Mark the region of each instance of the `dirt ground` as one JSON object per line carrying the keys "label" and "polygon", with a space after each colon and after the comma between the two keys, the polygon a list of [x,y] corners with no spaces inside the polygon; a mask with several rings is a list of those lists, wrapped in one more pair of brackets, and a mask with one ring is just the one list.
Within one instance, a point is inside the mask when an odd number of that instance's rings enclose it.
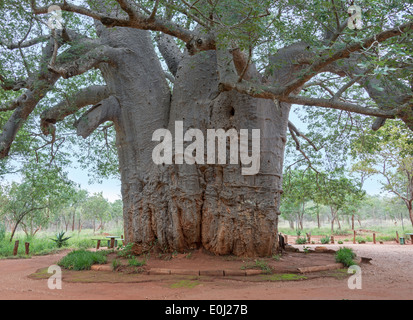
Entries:
{"label": "dirt ground", "polygon": [[[316,299],[354,300],[365,299],[411,299],[413,290],[413,245],[379,244],[345,244],[346,247],[351,247],[359,256],[372,258],[371,264],[362,264],[362,289],[348,289],[348,276],[322,276],[310,277],[306,280],[292,281],[266,281],[264,277],[257,281],[257,277],[244,277],[240,279],[224,277],[155,276],[141,276],[138,281],[130,281],[129,275],[124,275],[124,280],[116,280],[117,283],[101,282],[98,278],[105,273],[98,271],[88,271],[87,282],[79,276],[77,280],[72,276],[70,281],[65,281],[64,274],[62,290],[49,290],[46,278],[35,279],[29,276],[41,269],[54,264],[68,252],[63,252],[55,255],[34,257],[30,259],[0,260],[0,299],[7,300],[27,299],[32,300],[72,300],[93,299],[104,300],[127,299],[154,300],[229,300],[293,300]],[[249,261],[221,257],[210,264],[202,263],[195,255],[189,258],[182,256],[173,259],[174,267],[198,269],[203,269],[237,267],[250,263]],[[295,267],[304,261],[290,252],[291,256],[274,263],[286,272],[288,268],[287,262]],[[167,261],[157,260],[150,267],[162,267],[172,265]],[[336,250],[344,245],[327,245],[326,247]],[[218,265],[214,264],[217,260],[222,262]],[[332,259],[325,257],[327,263]],[[311,248],[316,245],[304,245]],[[97,281],[91,284],[95,276]],[[294,246],[300,249],[304,246]]]}

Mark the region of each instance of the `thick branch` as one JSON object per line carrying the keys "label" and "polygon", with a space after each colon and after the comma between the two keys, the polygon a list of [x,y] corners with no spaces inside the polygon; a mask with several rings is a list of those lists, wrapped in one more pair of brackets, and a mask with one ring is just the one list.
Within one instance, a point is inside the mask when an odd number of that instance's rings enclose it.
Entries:
{"label": "thick branch", "polygon": [[97,67],[101,63],[109,63],[113,61],[114,57],[118,54],[122,53],[129,52],[128,49],[114,48],[106,45],[102,45],[92,49],[77,59],[61,64],[58,63],[54,66],[49,65],[49,70],[50,70],[59,74],[65,79],[79,75],[84,73],[92,69]]}
{"label": "thick branch", "polygon": [[46,135],[54,132],[54,124],[59,121],[61,121],[66,117],[74,113],[84,107],[90,105],[94,105],[98,103],[103,99],[109,98],[109,92],[107,86],[92,86],[83,89],[78,92],[73,96],[63,101],[57,105],[43,112],[41,116],[41,126],[42,132]]}
{"label": "thick branch", "polygon": [[111,96],[93,107],[83,115],[79,120],[74,123],[74,125],[77,129],[77,134],[81,137],[86,138],[96,129],[103,123],[108,121],[112,121],[116,122],[118,118],[120,110],[120,105],[118,100],[113,96]]}
{"label": "thick branch", "polygon": [[156,40],[158,45],[159,50],[163,57],[171,73],[172,73],[175,77],[180,63],[185,55],[179,48],[176,43],[173,37],[162,33],[157,36]]}
{"label": "thick branch", "polygon": [[14,140],[18,132],[25,122],[38,103],[47,93],[60,77],[57,74],[52,72],[48,72],[44,67],[44,63],[52,57],[54,44],[50,39],[49,42],[43,49],[39,70],[29,87],[22,95],[8,106],[9,110],[15,110],[3,127],[0,136],[0,159],[8,156],[9,151]]}
{"label": "thick branch", "polygon": [[395,118],[399,113],[403,111],[404,106],[397,108],[389,108],[386,110],[374,109],[360,106],[355,104],[344,102],[325,99],[307,97],[295,95],[285,96],[281,94],[278,89],[257,84],[253,84],[250,82],[244,81],[243,83],[229,82],[221,82],[220,87],[220,91],[225,91],[236,90],[241,93],[247,94],[253,97],[259,98],[270,99],[293,104],[313,106],[336,109],[372,116],[387,118]]}
{"label": "thick branch", "polygon": [[[98,13],[84,7],[70,4],[66,2],[57,5],[64,11],[72,12],[87,16],[88,16],[102,22],[106,27],[126,27],[135,28],[143,30],[159,31],[182,40],[191,48],[190,53],[194,53],[200,51],[215,49],[215,38],[212,36],[190,31],[173,22],[163,18],[156,18],[151,16],[153,15],[145,16],[138,11],[126,0],[117,0],[121,7],[128,15],[128,19],[113,17]],[[32,9],[35,14],[48,14],[48,7],[36,7],[35,0],[32,0]]]}

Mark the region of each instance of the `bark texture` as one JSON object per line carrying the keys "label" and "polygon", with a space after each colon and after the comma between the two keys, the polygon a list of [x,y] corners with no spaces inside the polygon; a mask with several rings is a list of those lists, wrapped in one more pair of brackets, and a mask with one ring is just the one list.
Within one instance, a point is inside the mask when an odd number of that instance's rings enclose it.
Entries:
{"label": "bark texture", "polygon": [[[270,255],[277,247],[277,225],[280,201],[283,158],[290,105],[269,100],[255,98],[233,91],[220,93],[216,51],[206,51],[190,56],[183,53],[178,59],[174,56],[172,73],[176,76],[172,96],[148,32],[129,28],[100,29],[100,37],[105,45],[123,49],[112,62],[99,65],[107,84],[108,97],[89,111],[77,125],[78,133],[85,137],[100,123],[110,120],[115,123],[124,208],[125,233],[126,241],[135,243],[138,250],[145,250],[156,243],[166,251],[181,251],[202,247],[215,254],[231,254],[247,256]],[[175,137],[175,121],[183,121],[185,131],[191,128],[199,129],[206,134],[207,129],[249,129],[249,139],[253,128],[261,130],[261,150],[260,173],[254,176],[243,176],[241,172],[242,164],[213,165],[195,164],[155,165],[152,159],[152,151],[158,143],[151,140],[153,132],[161,128],[168,128]],[[175,47],[165,54],[172,54]]]}

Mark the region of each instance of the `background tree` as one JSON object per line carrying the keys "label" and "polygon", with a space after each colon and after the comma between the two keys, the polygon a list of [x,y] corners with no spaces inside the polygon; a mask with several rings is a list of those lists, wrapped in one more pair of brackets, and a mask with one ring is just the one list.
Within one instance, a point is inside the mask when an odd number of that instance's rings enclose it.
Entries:
{"label": "background tree", "polygon": [[[95,232],[100,229],[104,230],[105,222],[110,221],[111,217],[110,212],[111,207],[107,200],[103,197],[102,193],[96,193],[92,196],[87,198],[87,199],[82,205],[83,216],[92,221],[93,221],[93,231]],[[100,222],[99,225],[96,229],[96,221]]]}
{"label": "background tree", "polygon": [[383,186],[383,190],[395,195],[404,202],[409,213],[410,220],[413,226],[413,155],[413,135],[411,131],[406,129],[402,124],[395,122],[385,126],[378,134],[372,137],[370,141],[360,141],[355,145],[357,157],[361,160],[353,166],[353,170],[361,171],[368,175],[379,174],[384,178]]}
{"label": "background tree", "polygon": [[[32,143],[39,149],[46,142],[54,157],[63,141],[75,142],[66,136],[74,121],[77,134],[87,139],[89,148],[78,149],[96,162],[98,171],[104,175],[114,171],[114,148],[118,157],[121,180],[126,240],[143,247],[155,240],[164,248],[181,251],[202,246],[215,254],[268,255],[277,249],[277,230],[287,129],[300,150],[300,141],[307,141],[289,120],[291,104],[315,106],[329,114],[330,109],[376,117],[373,127],[377,130],[388,119],[399,117],[412,129],[411,74],[412,4],[406,1],[368,1],[363,9],[364,28],[357,30],[348,28],[348,6],[347,2],[298,0],[292,1],[194,1],[94,0],[62,3],[64,29],[52,31],[46,28],[50,0],[10,1],[1,3],[1,26],[0,79],[4,103],[1,110],[0,158],[26,153]],[[253,177],[240,175],[241,165],[154,165],[151,156],[153,148],[152,133],[159,128],[167,128],[174,133],[174,121],[184,121],[184,129],[197,128],[205,132],[210,128],[261,129],[261,154],[260,173]],[[45,142],[34,128],[40,116],[42,132],[50,139]],[[154,46],[155,42],[169,70],[163,70]]]}
{"label": "background tree", "polygon": [[[49,223],[50,212],[62,208],[65,199],[67,199],[72,187],[72,183],[62,174],[60,169],[54,169],[50,168],[49,170],[27,170],[22,182],[18,183],[14,182],[2,189],[5,196],[4,204],[0,208],[2,216],[8,216],[12,224],[10,242],[12,241],[16,231],[20,224],[24,225],[28,234],[35,235],[33,226],[38,228]],[[27,226],[29,226],[30,230],[28,233]]]}
{"label": "background tree", "polygon": [[365,193],[365,192],[361,190],[359,185],[353,181],[343,176],[336,177],[322,176],[319,178],[318,187],[314,197],[316,202],[329,207],[331,216],[331,233],[334,233],[334,223],[337,222],[340,230],[341,228],[340,222],[338,216],[340,210],[344,212],[348,210],[348,206],[353,200],[355,198],[361,199]]}
{"label": "background tree", "polygon": [[283,186],[282,209],[282,215],[285,217],[294,212],[299,229],[303,230],[304,228],[303,222],[306,211],[306,203],[307,203],[314,198],[315,190],[317,187],[317,178],[315,173],[311,170],[300,170],[299,169],[287,171],[284,175]]}

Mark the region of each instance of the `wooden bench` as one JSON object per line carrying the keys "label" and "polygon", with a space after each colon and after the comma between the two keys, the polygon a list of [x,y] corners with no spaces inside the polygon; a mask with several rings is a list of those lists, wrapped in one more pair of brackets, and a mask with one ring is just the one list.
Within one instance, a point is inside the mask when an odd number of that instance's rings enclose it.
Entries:
{"label": "wooden bench", "polygon": [[96,250],[97,250],[100,248],[102,241],[107,241],[107,247],[108,249],[112,249],[118,246],[117,245],[118,240],[122,240],[123,242],[123,236],[119,237],[120,236],[107,236],[106,239],[93,239],[91,240],[97,241],[97,245]]}
{"label": "wooden bench", "polygon": [[97,243],[96,250],[99,250],[101,245],[101,241],[103,241],[106,239],[91,239],[98,242]]}

